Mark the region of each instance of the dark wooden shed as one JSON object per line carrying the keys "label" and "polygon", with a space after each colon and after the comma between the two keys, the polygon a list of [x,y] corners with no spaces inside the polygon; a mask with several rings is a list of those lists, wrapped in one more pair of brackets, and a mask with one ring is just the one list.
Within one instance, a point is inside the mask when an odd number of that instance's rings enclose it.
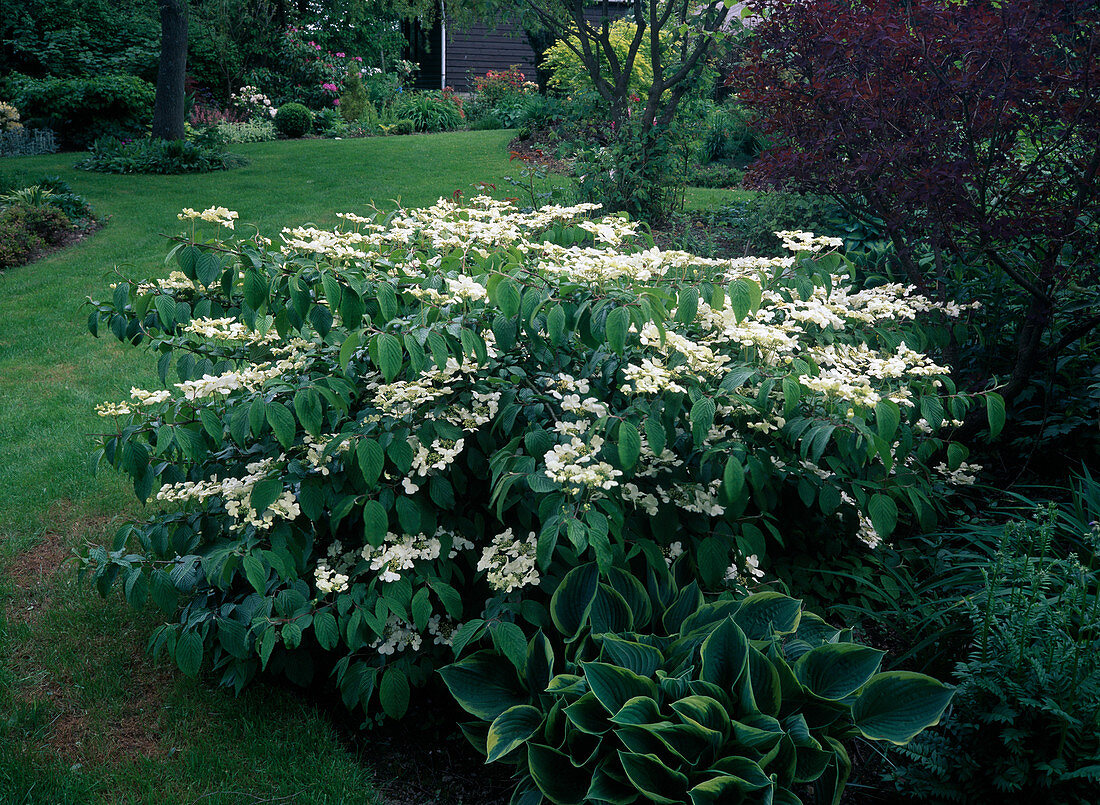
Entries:
{"label": "dark wooden shed", "polygon": [[459,92],[470,92],[474,90],[474,78],[492,70],[504,70],[515,64],[528,80],[535,80],[535,56],[523,31],[507,23],[492,25],[481,23],[465,26],[461,29],[448,28],[445,21],[438,21],[429,28],[415,21],[406,25],[406,32],[409,44],[406,58],[421,65],[414,84],[417,89],[439,89],[448,86]]}

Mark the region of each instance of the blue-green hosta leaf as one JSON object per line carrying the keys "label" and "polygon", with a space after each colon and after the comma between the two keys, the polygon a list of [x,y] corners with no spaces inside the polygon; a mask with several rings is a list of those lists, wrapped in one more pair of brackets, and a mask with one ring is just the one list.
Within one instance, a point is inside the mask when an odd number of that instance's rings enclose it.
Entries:
{"label": "blue-green hosta leaf", "polygon": [[824,747],[832,752],[832,760],[815,783],[818,800],[824,805],[839,805],[852,767],[850,759],[846,749],[839,741],[826,735]]}
{"label": "blue-green hosta leaf", "polygon": [[757,791],[771,787],[773,784],[768,775],[758,763],[749,758],[734,754],[723,757],[712,764],[712,769],[741,780],[743,786],[741,790],[747,792]]}
{"label": "blue-green hosta leaf", "polygon": [[601,662],[589,662],[580,664],[590,688],[600,702],[611,715],[617,713],[627,701],[637,696],[647,696],[657,699],[657,685],[650,679],[639,675],[627,669]]}
{"label": "blue-green hosta leaf", "polygon": [[554,674],[555,655],[551,644],[540,628],[529,642],[526,651],[526,658],[524,675],[529,689],[533,692],[541,692],[545,690]]}
{"label": "blue-green hosta leaf", "polygon": [[938,723],[953,695],[954,689],[929,676],[913,672],[894,671],[876,674],[867,684],[853,705],[852,715],[856,725],[866,738],[878,740],[886,740],[899,745],[906,743],[922,730]]}
{"label": "blue-green hosta leaf", "polygon": [[551,599],[550,609],[552,620],[559,631],[569,642],[575,638],[588,620],[598,587],[599,572],[596,564],[588,564],[573,569],[564,578],[555,591]]}
{"label": "blue-green hosta leaf", "polygon": [[662,662],[661,652],[657,648],[642,643],[621,638],[611,634],[603,635],[601,642],[603,658],[619,666],[624,667],[644,677],[652,677]]}
{"label": "blue-green hosta leaf", "polygon": [[750,646],[749,659],[749,675],[753,704],[758,711],[768,716],[777,716],[780,711],[783,697],[781,679],[778,670],[769,658],[756,649]]}
{"label": "blue-green hosta leaf", "polygon": [[631,805],[638,800],[638,792],[628,781],[616,756],[610,756],[599,762],[593,772],[591,784],[586,794],[585,802],[598,802],[610,805]]}
{"label": "blue-green hosta leaf", "polygon": [[633,626],[633,617],[630,607],[622,596],[607,584],[600,583],[590,613],[592,634],[596,635],[608,633],[621,633],[630,631]]}
{"label": "blue-green hosta leaf", "polygon": [[552,678],[546,688],[546,692],[557,695],[581,695],[588,691],[588,686],[587,681],[584,676],[573,674],[558,674]]}
{"label": "blue-green hosta leaf", "polygon": [[638,696],[630,699],[623,706],[610,720],[617,725],[633,725],[654,724],[662,721],[666,718],[661,715],[657,701],[649,696]]}
{"label": "blue-green hosta leaf", "polygon": [[565,713],[569,720],[575,727],[583,732],[594,735],[601,735],[613,727],[608,718],[608,713],[592,692],[585,694],[564,709]]}
{"label": "blue-green hosta leaf", "polygon": [[655,754],[641,754],[619,751],[619,757],[628,779],[650,802],[660,805],[678,805],[686,801],[688,785],[688,778],[683,774],[664,765]]}
{"label": "blue-green hosta leaf", "polygon": [[732,728],[729,715],[721,703],[710,697],[695,695],[691,695],[672,703],[671,708],[684,719],[695,723],[712,731],[721,733],[724,739],[728,738]]}
{"label": "blue-green hosta leaf", "polygon": [[503,757],[524,743],[538,731],[543,721],[543,714],[536,708],[529,705],[517,705],[506,710],[494,719],[489,729],[486,740],[487,762],[493,762]]}
{"label": "blue-green hosta leaf", "polygon": [[617,567],[612,567],[607,575],[608,580],[612,587],[627,601],[633,615],[635,627],[639,629],[648,624],[652,616],[652,605],[649,596],[641,582],[631,574]]}
{"label": "blue-green hosta leaf", "polygon": [[700,651],[701,659],[700,676],[702,680],[712,683],[725,691],[732,691],[735,685],[746,671],[748,663],[748,642],[745,634],[731,616],[719,624],[703,643]]}
{"label": "blue-green hosta leaf", "polygon": [[884,652],[854,643],[838,643],[819,646],[801,656],[793,667],[796,678],[813,694],[824,699],[836,701],[851,695],[865,685],[878,670]]}
{"label": "blue-green hosta leaf", "polygon": [[584,769],[579,769],[574,766],[569,756],[551,747],[538,744],[528,743],[528,768],[534,782],[543,795],[555,805],[579,805],[584,802],[590,782],[589,773]]}
{"label": "blue-green hosta leaf", "polygon": [[743,598],[733,618],[749,639],[758,640],[770,639],[774,634],[784,635],[797,631],[800,622],[802,601],[773,591],[765,591]]}
{"label": "blue-green hosta leaf", "polygon": [[529,703],[529,698],[511,664],[503,662],[495,651],[482,650],[443,668],[439,672],[455,700],[469,713],[486,721],[492,721],[510,707]]}

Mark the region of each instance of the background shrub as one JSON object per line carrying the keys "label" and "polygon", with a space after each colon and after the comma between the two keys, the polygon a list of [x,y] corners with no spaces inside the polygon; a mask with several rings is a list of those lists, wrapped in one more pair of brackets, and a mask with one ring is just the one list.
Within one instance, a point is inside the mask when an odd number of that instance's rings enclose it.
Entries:
{"label": "background shrub", "polygon": [[392,113],[395,117],[412,121],[415,131],[434,132],[454,130],[462,125],[464,118],[461,101],[452,93],[439,91],[420,91],[401,94],[393,104]]}
{"label": "background shrub", "polygon": [[312,113],[304,105],[297,103],[288,103],[281,106],[278,110],[274,120],[276,128],[285,136],[292,138],[299,138],[310,132],[312,125]]}
{"label": "background shrub", "polygon": [[165,174],[200,173],[230,169],[245,163],[244,158],[226,152],[221,145],[203,142],[182,140],[172,141],[153,138],[125,141],[110,136],[96,141],[85,158],[75,165],[79,169],[99,172],[127,174],[132,173]]}
{"label": "background shrub", "polygon": [[0,211],[0,270],[26,263],[42,250],[63,244],[73,230],[72,221],[60,210],[46,202],[37,207],[21,203],[6,204]]}
{"label": "background shrub", "polygon": [[46,78],[38,79],[22,76],[10,80],[16,104],[22,111],[26,123],[44,125],[58,132],[63,147],[84,148],[98,138],[108,135],[121,137],[140,134],[151,121],[155,89],[150,83],[131,75],[103,75],[85,78]]}
{"label": "background shrub", "polygon": [[[838,537],[847,552],[870,551],[907,519],[934,521],[951,482],[935,464],[943,452],[956,470],[967,452],[941,428],[978,400],[955,392],[943,370],[900,345],[921,343],[909,317],[947,315],[894,287],[854,293],[843,257],[809,251],[829,244],[791,235],[802,261],[760,260],[721,263],[655,250],[621,217],[584,220],[585,206],[520,213],[508,204],[480,197],[467,207],[441,201],[432,209],[397,212],[365,237],[355,215],[337,232],[302,228],[277,251],[255,241],[209,240],[209,226],[233,226],[235,213],[219,208],[183,214],[195,230],[173,252],[180,271],[165,280],[124,280],[91,312],[89,327],[154,349],[165,388],[99,407],[120,426],[101,441],[98,457],[128,473],[141,500],[156,496],[166,506],[150,520],[121,528],[112,544],[91,549],[85,566],[104,592],[117,580],[135,605],[151,596],[170,618],[153,642],[193,674],[207,657],[225,685],[240,687],[265,668],[304,682],[313,675],[313,646],[330,653],[345,704],[400,717],[414,688],[445,661],[461,623],[510,619],[527,638],[552,621],[552,595],[570,569],[594,561],[603,575],[632,562],[656,573],[681,556],[682,586],[715,594],[755,583],[797,534]],[[913,369],[885,377],[863,375],[858,363],[824,370],[811,356],[868,355]],[[813,324],[806,318],[827,293],[837,324]],[[729,328],[761,347],[753,351],[721,335]],[[836,371],[860,374],[839,387],[832,379]],[[997,422],[996,396],[988,394],[991,421]],[[904,409],[890,397],[913,399]]]}
{"label": "background shrub", "polygon": [[1054,507],[1031,520],[1004,525],[1001,544],[984,571],[984,582],[962,600],[971,639],[969,656],[955,668],[959,692],[942,730],[923,736],[897,753],[900,762],[893,778],[903,792],[934,801],[1030,803],[1039,802],[1091,803],[1100,785],[1100,606],[1095,554],[1100,544],[1100,525],[1081,523],[1072,543],[1061,540]]}
{"label": "background shrub", "polygon": [[361,120],[365,116],[369,102],[360,70],[354,66],[348,73],[341,96],[338,111],[345,121],[354,122]]}
{"label": "background shrub", "polygon": [[215,127],[215,133],[218,140],[226,144],[246,143],[272,141],[277,139],[277,131],[274,124],[269,120],[252,120],[252,121],[236,123],[232,122],[219,123]]}

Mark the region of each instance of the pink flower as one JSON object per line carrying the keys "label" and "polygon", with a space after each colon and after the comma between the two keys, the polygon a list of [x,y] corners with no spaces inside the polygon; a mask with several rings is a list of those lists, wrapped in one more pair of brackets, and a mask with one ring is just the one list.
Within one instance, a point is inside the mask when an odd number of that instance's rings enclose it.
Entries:
{"label": "pink flower", "polygon": [[343,58],[345,57],[345,53],[341,52],[337,52],[335,55],[339,58]]}
{"label": "pink flower", "polygon": [[340,100],[340,98],[333,99],[333,106],[339,106],[340,104]]}
{"label": "pink flower", "polygon": [[362,57],[356,56],[357,57],[353,57],[355,61],[362,62],[363,61]]}

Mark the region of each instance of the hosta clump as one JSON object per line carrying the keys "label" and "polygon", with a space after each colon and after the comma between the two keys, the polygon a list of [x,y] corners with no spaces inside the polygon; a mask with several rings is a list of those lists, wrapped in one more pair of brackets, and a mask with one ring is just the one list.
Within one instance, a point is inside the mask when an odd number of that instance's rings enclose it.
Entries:
{"label": "hosta clump", "polygon": [[696,583],[678,587],[666,573],[648,571],[648,590],[630,573],[614,568],[604,576],[594,564],[571,570],[556,591],[550,604],[553,626],[517,649],[493,633],[499,649],[480,649],[441,671],[457,702],[480,720],[463,728],[488,761],[516,766],[514,804],[633,803],[799,803],[797,792],[814,784],[818,803],[838,803],[852,765],[842,740],[855,737],[903,743],[939,720],[952,691],[930,677],[910,672],[878,672],[882,652],[852,642],[849,632],[831,628],[818,616],[801,611],[801,602],[772,591],[737,598],[728,593],[706,603]]}
{"label": "hosta clump", "polygon": [[132,604],[151,598],[172,617],[153,641],[193,674],[207,658],[226,684],[240,687],[265,665],[305,681],[315,668],[332,668],[349,707],[378,700],[391,716],[405,712],[410,688],[434,669],[457,628],[488,615],[533,629],[565,570],[594,559],[604,572],[641,550],[653,566],[679,554],[708,591],[756,580],[785,540],[825,531],[849,535],[853,551],[866,551],[888,537],[902,511],[928,521],[962,469],[965,450],[941,437],[970,403],[916,346],[915,318],[948,314],[900,285],[857,291],[845,276],[849,265],[818,238],[790,234],[791,258],[717,261],[651,248],[618,216],[590,220],[591,205],[523,213],[502,202],[479,198],[378,217],[345,216],[343,228],[288,228],[278,249],[260,235],[242,236],[236,213],[220,207],[180,214],[189,231],[172,248],[178,269],[166,279],[120,278],[108,300],[92,302],[90,329],[152,347],[164,389],[133,389],[130,400],[101,405],[106,427],[97,457],[129,473],[139,499],[157,501],[148,519],[122,529],[113,544],[91,550],[85,563],[103,592],[118,579]]}

